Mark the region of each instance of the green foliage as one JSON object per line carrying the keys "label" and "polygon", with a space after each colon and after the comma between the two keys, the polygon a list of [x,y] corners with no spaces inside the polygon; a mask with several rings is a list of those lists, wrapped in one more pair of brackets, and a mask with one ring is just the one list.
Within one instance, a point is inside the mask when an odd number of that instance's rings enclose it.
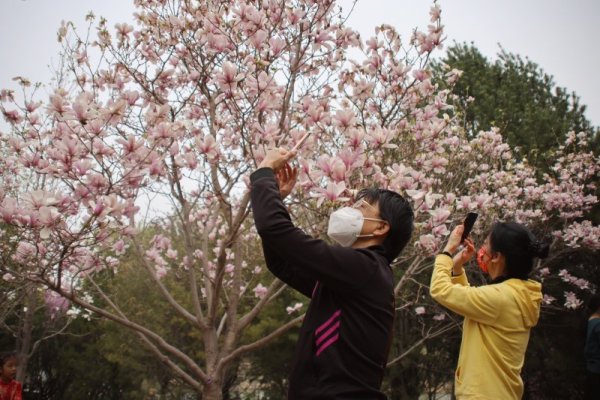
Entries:
{"label": "green foliage", "polygon": [[[287,381],[291,368],[299,330],[299,326],[267,345],[258,352],[251,352],[242,363],[238,383],[245,381],[257,384],[269,400],[287,399]],[[252,342],[263,337],[277,328],[290,318],[285,309],[289,305],[299,302],[305,305],[301,310],[295,311],[294,317],[305,311],[309,299],[298,293],[288,288],[268,307],[260,315],[257,322],[244,332],[243,342]],[[236,391],[240,399],[255,399],[252,396],[248,397],[248,393],[243,393],[243,388],[238,388]]]}
{"label": "green foliage", "polygon": [[132,368],[128,369],[121,367],[118,363],[110,361],[107,356],[112,351],[116,351],[120,346],[113,347],[114,344],[111,339],[111,330],[115,327],[105,321],[77,319],[72,324],[68,334],[56,336],[50,340],[42,342],[38,350],[30,361],[28,367],[29,378],[26,387],[26,398],[33,400],[38,399],[126,399],[143,398],[139,392],[138,381],[140,376],[139,369]]}
{"label": "green foliage", "polygon": [[[598,152],[600,141],[598,132],[585,117],[586,106],[581,104],[579,98],[574,92],[569,93],[567,89],[556,86],[551,75],[546,74],[541,67],[526,58],[501,50],[496,61],[490,61],[472,44],[468,45],[464,43],[451,46],[443,59],[434,63],[435,75],[439,78],[446,72],[444,63],[452,69],[462,70],[463,74],[452,90],[456,97],[453,103],[456,113],[460,114],[469,133],[474,136],[479,130],[488,130],[493,126],[500,128],[502,134],[512,147],[520,147],[531,163],[543,167],[550,157],[550,150],[562,144],[567,133],[572,130],[589,132],[594,149]],[[444,79],[437,79],[442,86]]]}
{"label": "green foliage", "polygon": [[[130,400],[144,399],[152,392],[159,394],[166,399],[178,399],[191,393],[189,388],[174,378],[169,369],[142,344],[134,333],[111,321],[93,318],[88,321],[83,318],[76,318],[65,333],[43,342],[28,367],[28,399],[119,399]],[[201,358],[202,350],[199,346],[201,342],[179,317],[171,312],[155,290],[149,290],[151,283],[146,274],[132,262],[133,258],[126,255],[119,273],[107,271],[98,276],[97,282],[104,290],[114,294],[113,298],[132,319],[145,324],[166,337],[175,345]],[[184,291],[175,283],[169,282],[180,293]],[[97,299],[96,304],[102,303]]]}

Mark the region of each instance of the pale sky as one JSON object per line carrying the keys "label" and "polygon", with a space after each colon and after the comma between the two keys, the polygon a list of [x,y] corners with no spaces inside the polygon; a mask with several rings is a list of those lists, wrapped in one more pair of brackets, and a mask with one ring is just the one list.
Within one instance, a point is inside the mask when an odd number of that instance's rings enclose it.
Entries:
{"label": "pale sky", "polygon": [[[549,74],[554,76],[555,83],[577,93],[587,108],[586,116],[595,126],[600,126],[600,80],[597,67],[600,63],[600,25],[597,21],[600,16],[600,0],[512,0],[497,1],[473,0],[439,0],[448,46],[453,42],[472,42],[487,58],[494,58],[500,45],[510,52],[525,56],[538,64]],[[85,27],[84,18],[89,10],[107,18],[111,27],[118,22],[131,21],[133,6],[131,0],[0,0],[0,88],[16,89],[18,85],[10,79],[20,74],[34,81],[48,82],[51,75],[47,66],[58,59],[59,45],[56,40],[56,32],[62,20],[72,20],[82,31]],[[359,0],[349,23],[365,37],[371,36],[375,26],[384,23],[394,25],[406,40],[415,26],[425,30],[429,20],[428,12],[431,2],[426,0]],[[349,5],[351,0],[340,0],[341,5]]]}

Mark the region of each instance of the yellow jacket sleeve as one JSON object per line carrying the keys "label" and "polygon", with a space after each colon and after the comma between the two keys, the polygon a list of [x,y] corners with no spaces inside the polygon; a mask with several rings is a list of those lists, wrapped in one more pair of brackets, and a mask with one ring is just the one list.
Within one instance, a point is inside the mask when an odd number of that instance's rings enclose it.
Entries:
{"label": "yellow jacket sleeve", "polygon": [[497,320],[504,301],[504,297],[495,284],[481,287],[474,287],[468,286],[468,282],[465,277],[458,276],[453,278],[456,283],[452,282],[451,272],[453,264],[452,259],[446,255],[438,255],[435,260],[434,270],[432,276],[430,286],[430,293],[434,300],[449,309],[463,316],[485,324],[492,324]]}
{"label": "yellow jacket sleeve", "polygon": [[456,276],[452,276],[451,274],[451,282],[452,284],[456,284],[464,286],[468,286],[470,285],[468,281],[468,279],[465,272],[464,272],[461,274]]}

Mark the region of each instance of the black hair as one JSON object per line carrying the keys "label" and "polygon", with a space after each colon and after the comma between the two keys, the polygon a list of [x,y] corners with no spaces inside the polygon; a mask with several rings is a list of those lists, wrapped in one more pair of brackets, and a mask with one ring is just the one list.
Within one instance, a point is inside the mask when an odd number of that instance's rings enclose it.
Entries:
{"label": "black hair", "polygon": [[588,310],[590,315],[600,311],[600,293],[595,293],[590,299],[588,303]]}
{"label": "black hair", "polygon": [[498,222],[493,225],[490,235],[490,245],[492,251],[502,253],[505,258],[505,270],[504,277],[508,279],[512,278],[527,279],[533,268],[535,258],[544,258],[548,256],[549,250],[549,244],[538,240],[534,236],[525,226],[515,222]]}
{"label": "black hair", "polygon": [[4,352],[0,352],[0,368],[1,368],[11,359],[17,359],[17,355],[16,352],[12,351],[6,351]]}
{"label": "black hair", "polygon": [[396,192],[385,189],[371,188],[364,188],[357,195],[357,200],[363,199],[372,204],[377,203],[379,208],[380,217],[389,224],[390,229],[382,244],[384,248],[389,262],[392,262],[400,253],[409,242],[412,234],[414,215],[412,208],[406,199]]}

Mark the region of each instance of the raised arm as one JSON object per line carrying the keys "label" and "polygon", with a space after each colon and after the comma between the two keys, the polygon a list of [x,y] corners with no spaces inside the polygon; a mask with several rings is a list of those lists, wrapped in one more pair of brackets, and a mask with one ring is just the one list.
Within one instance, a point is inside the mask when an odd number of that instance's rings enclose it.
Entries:
{"label": "raised arm", "polygon": [[430,293],[433,299],[447,308],[461,315],[486,324],[493,324],[499,316],[500,311],[503,307],[504,297],[496,285],[492,285],[481,287],[472,287],[461,284],[452,283],[451,272],[453,265],[452,258],[444,254],[440,254],[436,258],[430,285]]}
{"label": "raised arm", "polygon": [[310,298],[312,297],[312,293],[317,281],[303,273],[300,269],[292,264],[287,262],[281,257],[267,244],[263,241],[262,245],[267,267],[274,275],[289,286]]}
{"label": "raised arm", "polygon": [[499,311],[503,308],[504,297],[495,285],[483,287],[469,287],[462,265],[471,258],[475,252],[473,244],[469,239],[465,243],[465,248],[453,257],[451,256],[458,248],[464,228],[460,225],[454,229],[450,236],[442,254],[436,257],[430,285],[430,295],[440,304],[461,315],[483,323],[491,324],[495,322],[499,315]]}
{"label": "raised arm", "polygon": [[254,172],[251,177],[251,201],[256,227],[265,247],[269,249],[282,260],[298,269],[303,276],[320,281],[339,290],[355,290],[361,287],[373,277],[376,272],[376,264],[386,261],[383,257],[367,249],[355,249],[332,246],[321,240],[312,238],[293,225],[280,196],[274,173],[272,168],[266,167]]}
{"label": "raised arm", "polygon": [[[275,276],[291,287],[308,297],[312,297],[312,292],[316,284],[316,280],[307,276],[300,270],[291,263],[286,261],[281,257],[277,253],[270,245],[262,241],[263,252],[267,267]],[[275,175],[281,199],[284,200],[291,192],[296,182],[298,172],[297,168],[292,168],[286,163]]]}

